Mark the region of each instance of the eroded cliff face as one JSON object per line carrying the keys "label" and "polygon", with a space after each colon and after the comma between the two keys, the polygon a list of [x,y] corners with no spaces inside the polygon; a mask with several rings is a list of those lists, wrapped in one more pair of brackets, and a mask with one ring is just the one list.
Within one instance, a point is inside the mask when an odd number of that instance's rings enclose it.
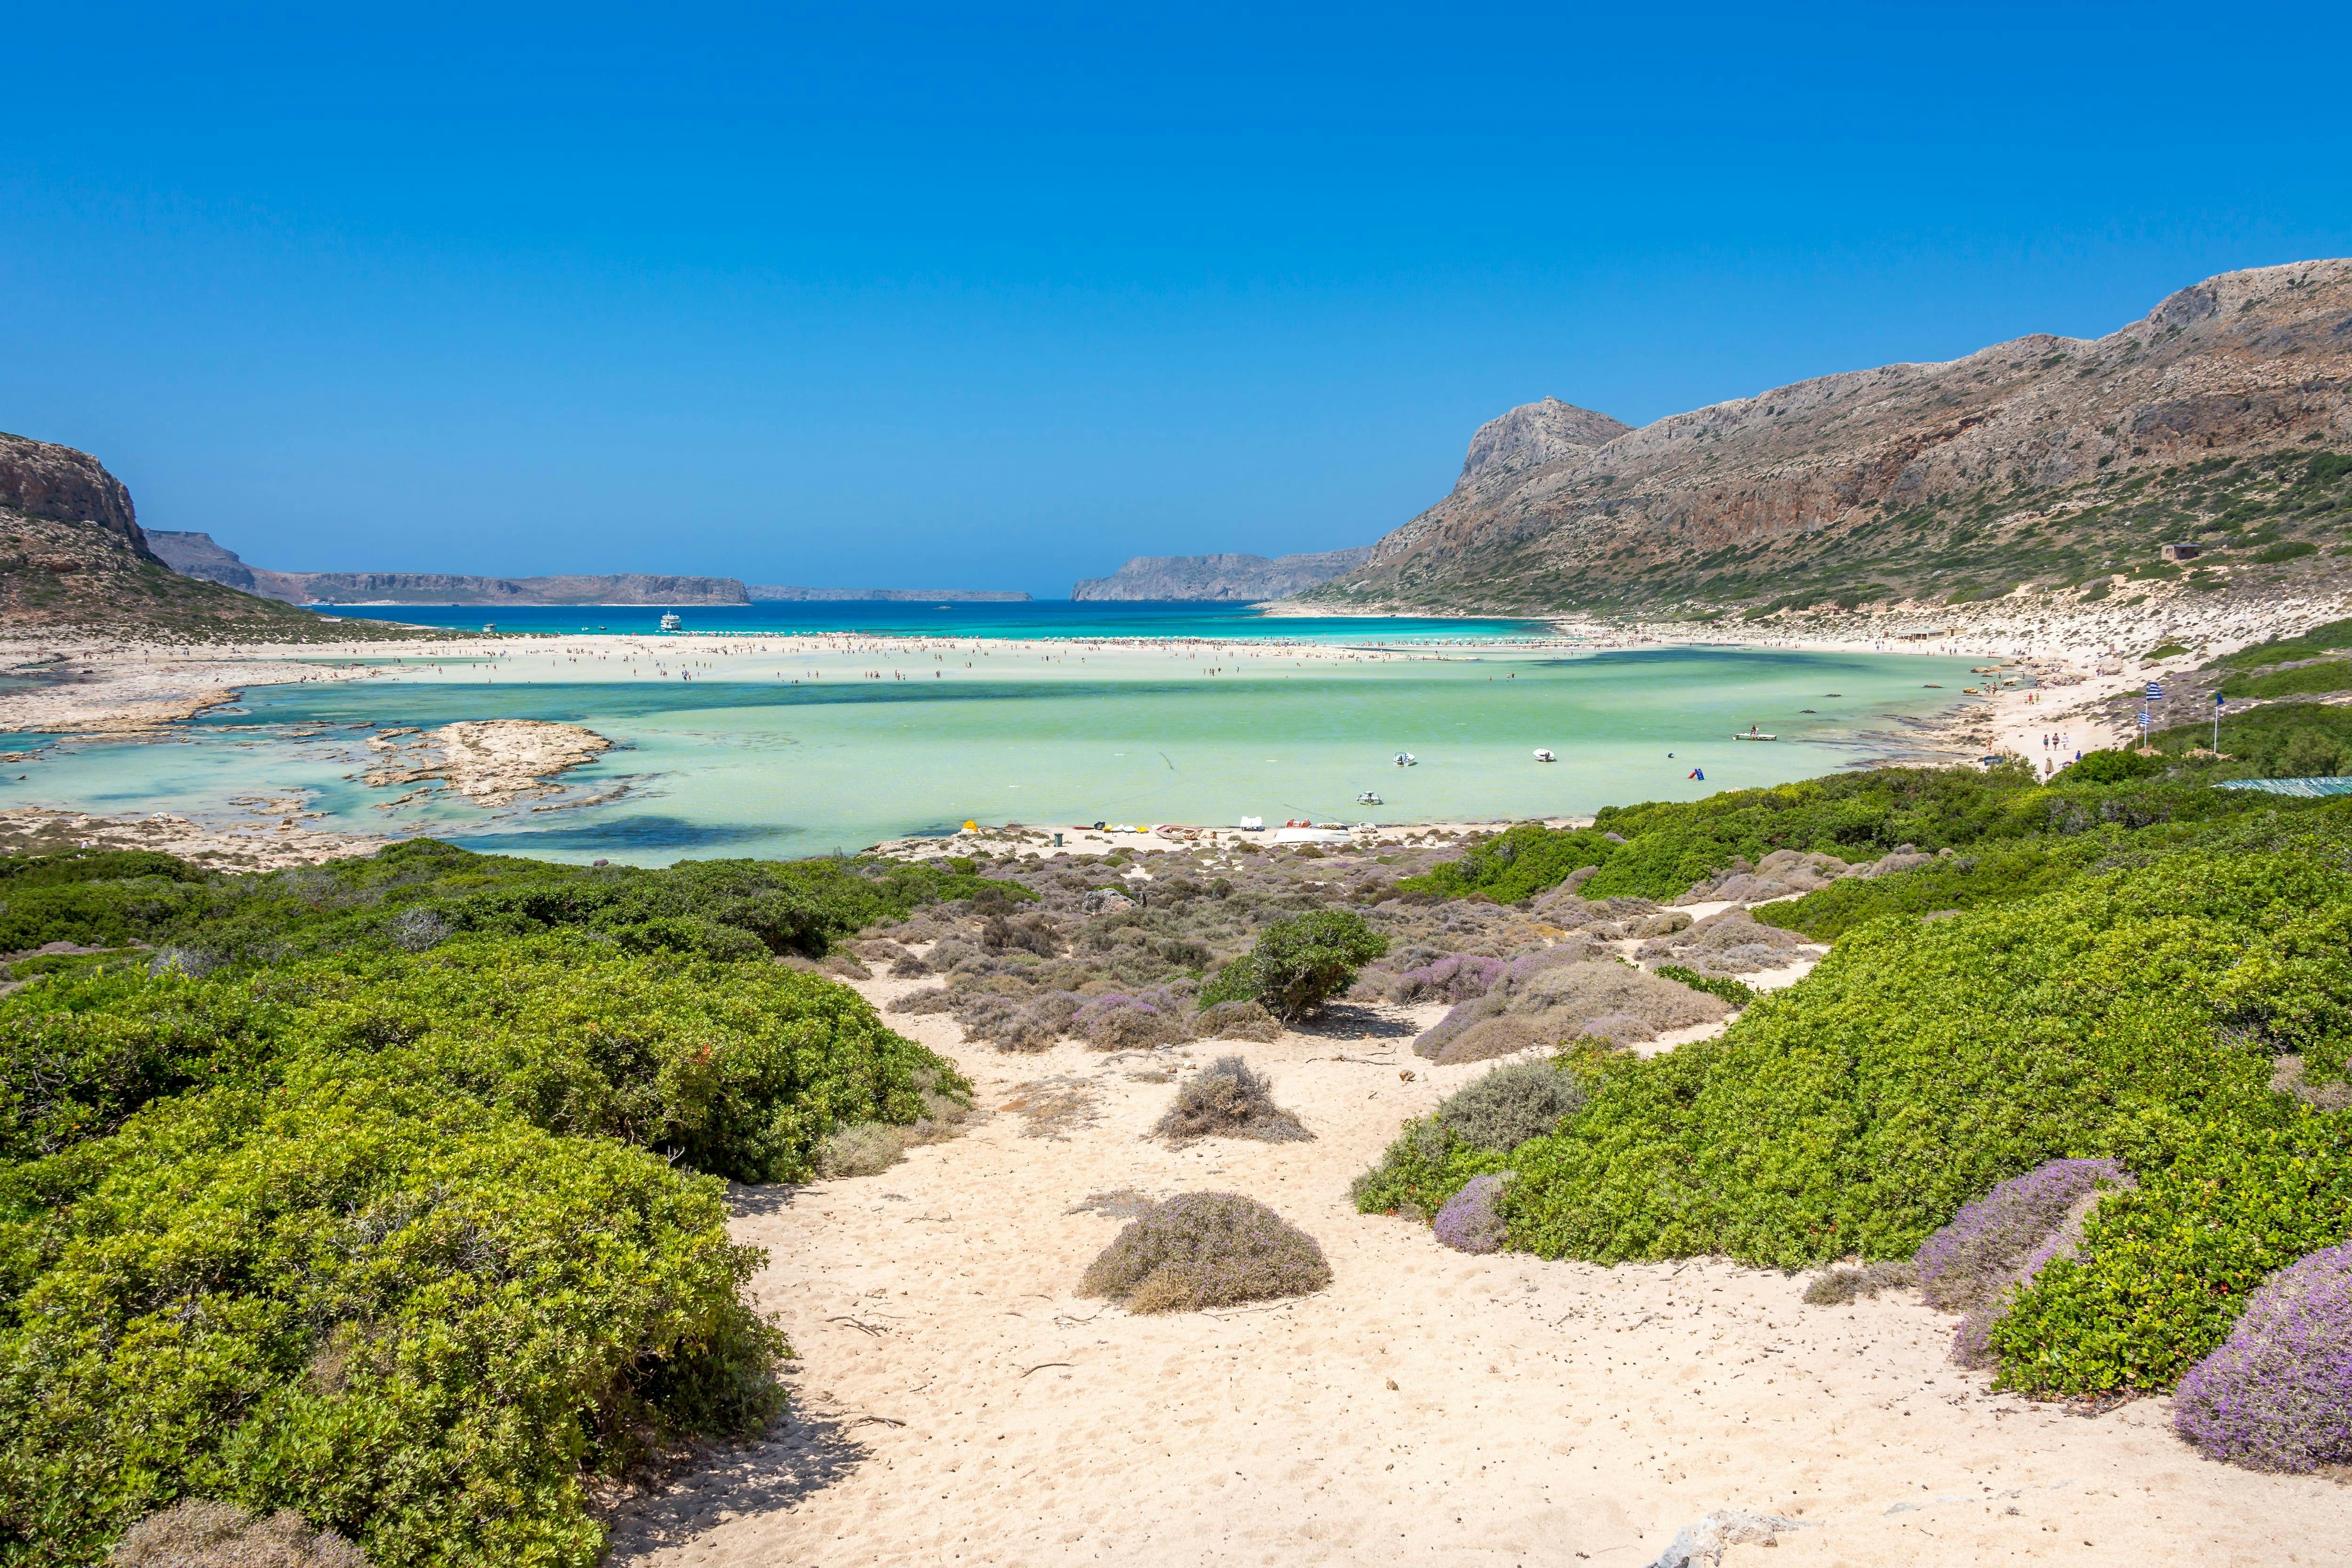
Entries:
{"label": "eroded cliff face", "polygon": [[43,521],[91,524],[114,537],[136,557],[152,559],[138,525],[129,490],[91,455],[70,447],[0,432],[0,510]]}
{"label": "eroded cliff face", "polygon": [[2334,504],[2306,493],[2311,454],[2352,450],[2352,261],[2326,260],[2225,274],[2170,295],[2145,318],[2097,341],[2032,335],[1945,363],[1899,364],[1822,377],[1606,436],[1609,420],[1549,400],[1513,411],[1477,432],[1460,481],[1446,498],[1379,542],[1367,563],[1313,596],[1354,604],[1525,609],[1737,603],[1815,592],[1925,595],[2137,571],[2179,531],[2206,528],[2236,508],[2258,535],[2283,510]]}

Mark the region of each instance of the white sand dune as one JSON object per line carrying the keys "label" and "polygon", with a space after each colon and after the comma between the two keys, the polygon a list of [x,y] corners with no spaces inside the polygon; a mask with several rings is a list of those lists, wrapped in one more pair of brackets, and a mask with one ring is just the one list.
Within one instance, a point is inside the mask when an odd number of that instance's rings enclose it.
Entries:
{"label": "white sand dune", "polygon": [[[1906,1295],[1833,1309],[1801,1304],[1802,1280],[1714,1261],[1615,1268],[1446,1252],[1417,1224],[1354,1213],[1346,1188],[1399,1127],[1488,1065],[1433,1069],[1406,1049],[1425,1010],[1358,1016],[1384,1027],[1108,1057],[1074,1045],[1024,1058],[962,1045],[942,1016],[893,1019],[963,1062],[992,1113],[959,1142],[920,1148],[880,1177],[741,1193],[738,1235],[772,1254],[754,1289],[795,1343],[793,1412],[767,1442],[717,1453],[622,1508],[610,1561],[648,1564],[1080,1563],[1650,1564],[1683,1527],[1720,1508],[1785,1516],[1803,1525],[1727,1551],[1728,1563],[2340,1563],[2348,1494],[2327,1479],[2263,1477],[2204,1462],[2171,1436],[2160,1399],[2085,1418],[1998,1394],[1944,1360],[1951,1322]],[[1118,1189],[1239,1191],[1258,1197],[1319,1238],[1337,1277],[1320,1296],[1210,1314],[1139,1318],[1070,1292],[1120,1222],[1074,1207]],[[1177,1152],[1145,1136],[1172,1093],[1168,1067],[1233,1050],[1255,1061],[1317,1136],[1307,1143],[1205,1142]]]}

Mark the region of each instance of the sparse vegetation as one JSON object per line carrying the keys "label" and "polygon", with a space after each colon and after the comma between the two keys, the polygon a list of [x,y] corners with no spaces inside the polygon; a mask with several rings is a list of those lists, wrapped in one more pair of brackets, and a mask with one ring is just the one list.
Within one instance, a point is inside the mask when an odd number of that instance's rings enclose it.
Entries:
{"label": "sparse vegetation", "polygon": [[1271,1082],[1237,1056],[1223,1056],[1182,1081],[1174,1102],[1153,1129],[1157,1136],[1180,1141],[1206,1137],[1233,1137],[1265,1142],[1304,1141],[1312,1137],[1294,1114],[1274,1103]]}
{"label": "sparse vegetation", "polygon": [[1171,1197],[1129,1223],[1084,1274],[1078,1293],[1109,1299],[1139,1314],[1209,1309],[1255,1300],[1314,1293],[1329,1286],[1332,1272],[1318,1243],[1255,1199],[1232,1194],[1193,1193]]}

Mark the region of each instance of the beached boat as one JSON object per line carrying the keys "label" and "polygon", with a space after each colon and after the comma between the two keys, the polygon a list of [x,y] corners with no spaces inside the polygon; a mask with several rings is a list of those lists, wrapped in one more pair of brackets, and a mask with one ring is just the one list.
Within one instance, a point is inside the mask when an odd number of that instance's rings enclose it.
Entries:
{"label": "beached boat", "polygon": [[1551,763],[1556,761],[1556,754],[1547,748],[1537,748],[1533,753],[1534,759],[1540,763]]}

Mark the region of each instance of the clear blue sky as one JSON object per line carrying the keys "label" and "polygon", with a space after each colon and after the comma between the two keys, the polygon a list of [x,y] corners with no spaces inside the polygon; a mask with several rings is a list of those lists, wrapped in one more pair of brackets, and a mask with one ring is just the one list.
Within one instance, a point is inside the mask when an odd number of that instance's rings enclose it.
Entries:
{"label": "clear blue sky", "polygon": [[253,562],[289,569],[694,572],[803,584],[1017,587],[1054,597],[1133,553],[1324,549],[1370,542],[1444,492],[1475,424],[1546,394],[1638,422],[1823,372],[1951,355],[2033,330],[2098,335],[2210,272],[2352,251],[2352,26],[2343,6],[1398,7],[879,6],[121,6],[13,7],[0,148],[0,428],[92,449],[129,483],[150,527],[206,530]]}

